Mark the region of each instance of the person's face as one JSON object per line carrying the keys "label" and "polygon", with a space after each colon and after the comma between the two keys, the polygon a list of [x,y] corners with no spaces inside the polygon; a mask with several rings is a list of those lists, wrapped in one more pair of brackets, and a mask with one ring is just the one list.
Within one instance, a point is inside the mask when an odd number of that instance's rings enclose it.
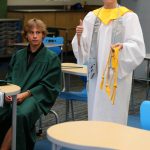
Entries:
{"label": "person's face", "polygon": [[43,33],[39,28],[35,27],[34,27],[27,33],[27,37],[26,37],[30,45],[31,46],[36,47],[40,46],[44,37]]}
{"label": "person's face", "polygon": [[103,0],[104,6],[106,4],[113,5],[117,3],[117,0]]}

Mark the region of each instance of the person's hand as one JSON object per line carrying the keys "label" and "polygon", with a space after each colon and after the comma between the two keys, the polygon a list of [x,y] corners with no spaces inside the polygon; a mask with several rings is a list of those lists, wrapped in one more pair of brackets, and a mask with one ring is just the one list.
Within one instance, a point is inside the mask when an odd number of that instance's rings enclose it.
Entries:
{"label": "person's hand", "polygon": [[119,50],[123,49],[123,44],[121,43],[118,43],[114,44],[111,46],[112,50],[117,47],[119,48]]}
{"label": "person's hand", "polygon": [[5,100],[7,103],[11,103],[12,101],[12,96],[7,96],[6,95]]}
{"label": "person's hand", "polygon": [[80,18],[80,23],[76,28],[76,32],[78,37],[80,37],[83,31],[83,22]]}
{"label": "person's hand", "polygon": [[83,22],[80,18],[80,23],[76,28],[76,32],[78,40],[78,44],[80,47],[80,38],[83,31]]}
{"label": "person's hand", "polygon": [[17,104],[21,104],[24,100],[30,96],[29,92],[25,91],[27,92],[25,92],[18,94],[17,95]]}

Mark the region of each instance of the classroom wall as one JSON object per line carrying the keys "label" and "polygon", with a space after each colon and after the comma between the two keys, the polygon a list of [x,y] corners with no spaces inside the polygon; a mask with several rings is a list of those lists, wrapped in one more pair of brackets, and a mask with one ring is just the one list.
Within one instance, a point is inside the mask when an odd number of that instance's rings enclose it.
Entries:
{"label": "classroom wall", "polygon": [[86,1],[87,4],[90,5],[101,5],[102,3],[102,1],[100,0],[8,0],[8,6],[24,5],[70,5],[74,4],[78,2],[84,3]]}
{"label": "classroom wall", "polygon": [[150,53],[150,14],[149,16],[150,10],[149,11],[150,7],[150,1],[148,0],[121,0],[121,4],[126,6],[131,9],[138,14],[142,28],[145,41],[146,47],[147,54],[148,53]]}
{"label": "classroom wall", "polygon": [[[131,9],[138,14],[140,22],[142,27],[143,33],[144,38],[146,47],[146,53],[150,53],[150,17],[149,13],[150,5],[150,1],[148,0],[121,0],[121,4]],[[142,77],[146,77],[147,69],[147,61],[145,61],[137,68],[139,69],[136,69],[135,74],[138,78],[139,76]]]}

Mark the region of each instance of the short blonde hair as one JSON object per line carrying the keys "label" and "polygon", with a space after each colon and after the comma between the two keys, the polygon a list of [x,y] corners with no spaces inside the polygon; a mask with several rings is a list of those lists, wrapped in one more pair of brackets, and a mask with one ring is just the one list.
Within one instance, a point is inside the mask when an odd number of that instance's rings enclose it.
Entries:
{"label": "short blonde hair", "polygon": [[47,29],[46,25],[42,20],[35,18],[29,20],[28,21],[24,27],[23,35],[25,39],[28,32],[30,32],[33,27],[36,27],[40,29],[44,36],[44,38],[47,34]]}

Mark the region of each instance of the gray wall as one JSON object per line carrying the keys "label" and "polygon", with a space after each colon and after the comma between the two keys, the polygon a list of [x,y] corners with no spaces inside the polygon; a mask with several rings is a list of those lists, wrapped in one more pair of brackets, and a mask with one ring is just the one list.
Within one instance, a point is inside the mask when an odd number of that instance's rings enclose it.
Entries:
{"label": "gray wall", "polygon": [[125,6],[126,6],[131,9],[138,14],[141,24],[143,31],[143,33],[145,41],[147,53],[150,53],[150,0],[121,0],[121,4]]}
{"label": "gray wall", "polygon": [[[138,14],[142,28],[143,32],[144,40],[145,40],[146,50],[147,53],[150,53],[150,0],[121,0],[121,5],[123,5],[131,9]],[[136,69],[135,74],[138,77],[146,77],[147,65],[146,66],[147,62],[145,61]]]}

